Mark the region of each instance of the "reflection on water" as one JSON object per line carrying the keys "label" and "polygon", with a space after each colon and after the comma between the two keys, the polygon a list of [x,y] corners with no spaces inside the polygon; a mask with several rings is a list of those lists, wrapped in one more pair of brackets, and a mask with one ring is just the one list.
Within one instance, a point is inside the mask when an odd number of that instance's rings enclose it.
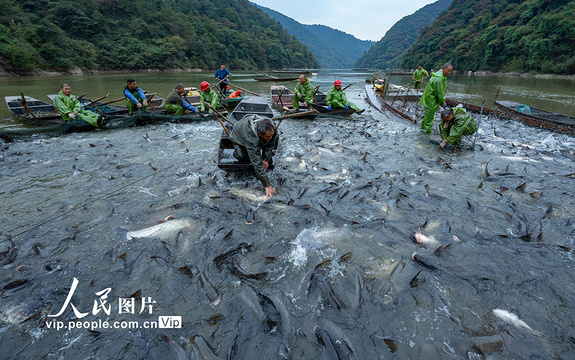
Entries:
{"label": "reflection on water", "polygon": [[[117,358],[199,358],[210,350],[221,358],[318,359],[332,350],[342,359],[567,358],[573,353],[575,276],[573,269],[575,234],[573,138],[484,116],[475,150],[439,150],[437,138],[422,137],[414,125],[370,109],[351,119],[284,120],[280,129],[281,141],[271,179],[277,194],[270,200],[263,199],[264,190],[253,176],[222,172],[215,164],[221,127],[218,123],[174,124],[85,133],[4,145],[0,170],[5,183],[1,189],[2,235],[14,235],[48,219],[54,219],[0,245],[0,327],[3,358]],[[182,316],[181,329],[52,329],[43,324],[64,305],[75,277],[79,282],[71,301],[88,321],[135,322],[157,321],[159,316]],[[92,313],[97,292],[109,288],[110,313]],[[347,95],[361,107],[367,107],[360,75]],[[119,313],[119,299],[133,298],[135,311]],[[427,244],[413,242],[415,232],[436,240]],[[139,236],[114,247],[126,230]],[[77,320],[70,306],[57,320]],[[177,226],[156,226],[172,215]],[[333,79],[319,77],[317,82],[326,90]],[[427,265],[411,260],[415,252]],[[245,224],[250,213],[255,222]]]}

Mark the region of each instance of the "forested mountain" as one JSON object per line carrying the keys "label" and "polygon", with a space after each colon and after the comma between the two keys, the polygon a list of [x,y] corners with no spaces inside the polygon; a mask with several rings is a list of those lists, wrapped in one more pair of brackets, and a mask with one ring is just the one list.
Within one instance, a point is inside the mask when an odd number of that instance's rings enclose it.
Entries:
{"label": "forested mountain", "polygon": [[270,17],[276,19],[291,34],[308,47],[316,57],[319,63],[322,68],[352,68],[357,59],[376,43],[372,41],[360,40],[349,34],[323,25],[305,25],[274,10],[259,5],[253,4],[268,13]]}
{"label": "forested mountain", "polygon": [[437,16],[448,8],[453,0],[439,0],[420,9],[411,15],[405,16],[391,27],[380,41],[375,44],[367,53],[357,60],[354,67],[362,67],[382,69],[391,68],[397,68],[400,63],[402,55],[415,43],[421,29],[426,26],[431,25]]}
{"label": "forested mountain", "polygon": [[422,30],[421,35],[404,57],[401,64],[405,68],[413,68],[420,62],[427,68],[437,68],[447,61],[452,61],[456,70],[524,71],[550,73],[575,74],[575,1],[542,0],[454,0],[447,12],[440,15],[431,26]]}
{"label": "forested mountain", "polygon": [[294,68],[313,68],[319,65],[309,50],[261,10],[253,6],[246,0],[0,0],[0,66],[8,71],[19,72],[40,69],[46,70],[93,69],[119,69],[123,70],[181,68],[216,68],[223,62],[233,69]]}

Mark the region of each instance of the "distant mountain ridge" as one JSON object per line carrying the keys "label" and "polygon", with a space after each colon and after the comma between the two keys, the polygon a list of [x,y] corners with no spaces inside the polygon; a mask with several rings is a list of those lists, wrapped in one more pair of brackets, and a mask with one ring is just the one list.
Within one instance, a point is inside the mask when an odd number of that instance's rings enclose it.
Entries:
{"label": "distant mountain ridge", "polygon": [[307,47],[298,41],[265,13],[245,0],[68,0],[0,0],[0,71],[9,74],[20,74],[42,70],[58,71],[95,70],[127,70],[193,68],[216,69],[222,62],[234,69],[304,68],[320,66]]}
{"label": "distant mountain ridge", "polygon": [[575,74],[575,1],[507,0],[454,0],[446,13],[441,13],[432,25],[422,30],[421,35],[402,60],[402,66],[410,68],[421,62],[424,67],[438,67],[447,61],[453,62],[455,70],[466,71],[488,70],[493,71],[520,71],[565,74]]}
{"label": "distant mountain ridge", "polygon": [[339,30],[322,25],[308,25],[302,24],[291,18],[271,9],[252,3],[254,5],[266,12],[271,18],[277,20],[290,34],[295,36],[300,42],[307,46],[314,55],[322,68],[352,68],[358,58],[373,46],[376,42],[367,40],[360,40],[351,35]]}
{"label": "distant mountain ridge", "polygon": [[417,40],[421,29],[432,24],[436,17],[441,13],[448,9],[453,0],[439,0],[434,3],[425,6],[414,13],[404,17],[394,24],[387,32],[382,39],[373,46],[368,52],[358,59],[353,67],[359,67],[383,69],[399,67],[401,59],[405,53]]}

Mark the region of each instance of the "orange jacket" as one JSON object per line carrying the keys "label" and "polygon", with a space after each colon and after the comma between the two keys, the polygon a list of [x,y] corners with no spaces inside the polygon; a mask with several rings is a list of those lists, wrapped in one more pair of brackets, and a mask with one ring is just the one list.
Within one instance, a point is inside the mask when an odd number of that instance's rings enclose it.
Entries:
{"label": "orange jacket", "polygon": [[233,92],[229,95],[228,99],[229,97],[229,99],[241,97],[241,92],[242,92],[241,90],[238,90]]}

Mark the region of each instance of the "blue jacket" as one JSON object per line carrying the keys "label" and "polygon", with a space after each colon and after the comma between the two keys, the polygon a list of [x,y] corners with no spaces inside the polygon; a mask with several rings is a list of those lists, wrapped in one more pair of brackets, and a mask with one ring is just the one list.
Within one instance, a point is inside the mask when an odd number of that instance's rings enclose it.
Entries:
{"label": "blue jacket", "polygon": [[[221,80],[227,77],[230,73],[227,69],[223,69],[223,71],[221,68],[216,71],[215,76],[216,79]],[[226,82],[228,82],[227,78],[225,81]]]}
{"label": "blue jacket", "polygon": [[[139,102],[133,94],[134,93],[130,92],[128,88],[126,87],[124,91],[124,93],[125,97],[131,100],[134,104],[138,104]],[[146,97],[143,91],[138,87],[135,90],[142,101],[146,99]]]}

